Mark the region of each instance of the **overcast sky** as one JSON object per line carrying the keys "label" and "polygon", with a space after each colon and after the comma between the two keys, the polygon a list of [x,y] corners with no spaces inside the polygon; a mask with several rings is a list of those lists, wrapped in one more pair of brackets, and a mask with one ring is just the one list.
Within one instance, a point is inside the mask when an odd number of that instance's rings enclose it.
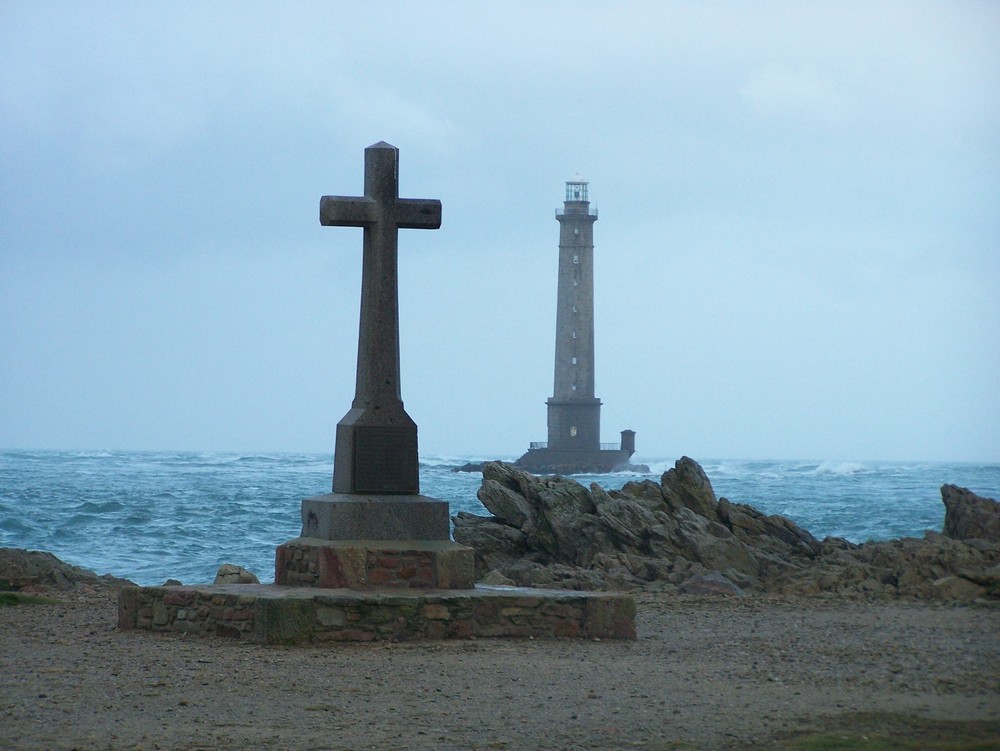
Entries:
{"label": "overcast sky", "polygon": [[400,196],[442,200],[441,230],[400,232],[402,395],[425,455],[515,456],[546,435],[546,398],[552,395],[558,226],[565,181],[578,173],[589,181],[595,224],[596,380],[605,442],[627,426],[637,431],[638,457],[1000,461],[1000,4],[985,2],[554,2],[86,3],[0,2],[0,447],[329,452],[354,390],[361,266],[361,229],[320,227],[317,208],[321,195],[363,193],[363,149],[382,139],[400,148]]}

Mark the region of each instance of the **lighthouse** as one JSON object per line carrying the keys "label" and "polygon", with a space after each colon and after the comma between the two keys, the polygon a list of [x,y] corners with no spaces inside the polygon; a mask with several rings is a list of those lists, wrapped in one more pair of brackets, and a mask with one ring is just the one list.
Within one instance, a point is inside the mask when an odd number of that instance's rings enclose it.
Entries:
{"label": "lighthouse", "polygon": [[634,450],[634,431],[622,431],[620,444],[601,444],[600,416],[601,402],[595,395],[594,282],[594,225],[598,218],[597,208],[591,208],[588,193],[589,183],[579,176],[567,181],[564,206],[556,211],[556,218],[560,225],[553,395],[547,401],[548,440],[544,443],[532,442],[527,452],[516,461],[517,466],[534,471],[571,473],[604,472],[626,466]]}

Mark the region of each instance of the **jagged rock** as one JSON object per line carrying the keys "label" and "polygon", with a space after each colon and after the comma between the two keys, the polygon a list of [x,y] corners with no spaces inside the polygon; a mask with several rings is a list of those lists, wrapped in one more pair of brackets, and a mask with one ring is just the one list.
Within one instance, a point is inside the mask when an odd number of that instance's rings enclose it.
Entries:
{"label": "jagged rock", "polygon": [[979,539],[994,542],[1000,542],[1000,503],[992,499],[981,497],[967,489],[946,483],[941,489],[942,499],[946,509],[944,527],[944,535],[959,540]]}
{"label": "jagged rock", "polygon": [[535,541],[547,552],[558,560],[564,560],[569,563],[580,564],[581,540],[586,537],[587,527],[592,525],[596,509],[590,494],[576,482],[560,477],[558,482],[554,482],[539,489],[535,497],[538,507],[534,514],[536,521],[533,536]]}
{"label": "jagged rock", "polygon": [[[477,497],[494,516],[482,517],[462,512],[455,517],[455,540],[475,549],[478,575],[497,568],[520,585],[533,586],[550,578],[535,569],[560,565],[577,568],[578,573],[561,575],[557,580],[578,579],[588,588],[611,586],[637,586],[647,582],[667,580],[679,583],[679,577],[693,563],[705,570],[729,571],[755,585],[766,572],[784,569],[787,557],[813,552],[821,547],[813,537],[782,517],[767,517],[748,507],[736,507],[726,501],[724,517],[707,476],[698,464],[685,456],[657,482],[630,481],[619,491],[608,491],[596,483],[586,488],[568,477],[539,477],[499,461],[483,464],[483,482]],[[530,561],[530,567],[513,566],[514,559]]]}
{"label": "jagged rock", "polygon": [[524,488],[517,485],[516,480],[500,477],[485,478],[477,496],[489,512],[515,527],[522,527],[532,521],[531,506],[524,495]]}
{"label": "jagged rock", "polygon": [[688,507],[683,507],[674,516],[676,526],[668,545],[661,546],[661,555],[677,555],[701,564],[708,570],[719,570],[731,568],[753,575],[760,574],[760,564],[752,550],[742,543],[738,539],[728,528],[716,521],[698,514]]}
{"label": "jagged rock", "polygon": [[135,586],[133,582],[106,574],[101,576],[89,570],[63,562],[51,553],[42,551],[32,551],[14,548],[0,548],[0,590],[26,590],[91,591],[105,589],[117,589],[127,586]]}
{"label": "jagged rock", "polygon": [[963,569],[959,571],[959,576],[982,586],[991,592],[996,592],[1000,591],[1000,564],[980,570],[968,569]]}
{"label": "jagged rock", "polygon": [[749,545],[771,552],[783,553],[789,547],[798,552],[813,557],[821,552],[823,546],[813,535],[799,527],[789,519],[778,515],[765,515],[748,505],[731,503],[723,497],[717,505],[717,513],[720,521],[733,531],[736,536]]}
{"label": "jagged rock", "polygon": [[[990,572],[1000,557],[1000,545],[990,543],[974,546],[929,531],[922,539],[911,538],[867,543],[847,549],[835,550],[815,560],[813,564],[781,577],[771,583],[770,590],[781,593],[806,595],[824,592],[855,596],[885,595],[922,598],[971,599],[994,592],[995,588],[988,586]],[[956,576],[980,588],[936,585],[935,582]]]}
{"label": "jagged rock", "polygon": [[949,575],[935,581],[931,584],[936,599],[941,599],[967,601],[979,598],[987,592],[986,588],[960,576]]}
{"label": "jagged rock", "polygon": [[455,540],[475,548],[478,575],[494,570],[521,586],[570,587],[579,589],[688,586],[725,586],[720,577],[739,590],[801,595],[830,594],[864,597],[904,597],[966,600],[981,597],[1000,597],[1000,545],[995,528],[1000,520],[996,502],[949,485],[941,489],[947,512],[946,535],[930,532],[922,538],[856,544],[837,538],[818,539],[785,517],[764,514],[749,506],[717,498],[701,466],[684,456],[657,483],[649,480],[628,482],[619,490],[606,490],[595,483],[588,489],[565,477],[539,477],[498,461],[484,464],[479,498],[494,516],[488,518],[460,512],[455,518]]}
{"label": "jagged rock", "polygon": [[456,541],[476,550],[476,573],[481,576],[505,561],[522,559],[528,555],[527,537],[520,529],[503,523],[496,517],[482,517],[464,512],[460,512],[454,519]]}
{"label": "jagged rock", "polygon": [[225,563],[220,566],[217,572],[214,582],[215,585],[228,584],[260,584],[258,577],[251,572],[244,568],[235,564]]}
{"label": "jagged rock", "polygon": [[709,480],[700,465],[685,455],[675,462],[675,467],[665,472],[661,478],[662,495],[669,507],[675,510],[685,507],[706,518],[715,519],[717,508],[717,500]]}

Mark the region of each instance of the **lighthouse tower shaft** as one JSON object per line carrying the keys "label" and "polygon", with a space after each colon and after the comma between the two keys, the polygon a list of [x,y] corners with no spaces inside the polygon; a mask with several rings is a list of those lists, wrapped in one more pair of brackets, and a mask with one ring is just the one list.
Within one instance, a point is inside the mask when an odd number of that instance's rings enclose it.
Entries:
{"label": "lighthouse tower shaft", "polygon": [[595,396],[594,257],[593,226],[597,219],[597,211],[591,209],[588,196],[588,183],[578,177],[566,183],[566,196],[563,208],[555,211],[560,225],[554,381],[553,396],[547,400],[548,442],[531,442],[528,451],[514,463],[518,467],[533,472],[583,473],[610,472],[629,466],[629,460],[635,451],[635,432],[630,429],[622,430],[620,445],[604,445],[600,443],[600,400]]}
{"label": "lighthouse tower shaft", "polygon": [[582,181],[567,181],[564,208],[555,212],[560,228],[554,385],[553,395],[548,401],[548,445],[549,449],[600,450],[600,401],[595,395],[593,226],[597,219],[597,210],[591,210],[588,195],[588,183]]}

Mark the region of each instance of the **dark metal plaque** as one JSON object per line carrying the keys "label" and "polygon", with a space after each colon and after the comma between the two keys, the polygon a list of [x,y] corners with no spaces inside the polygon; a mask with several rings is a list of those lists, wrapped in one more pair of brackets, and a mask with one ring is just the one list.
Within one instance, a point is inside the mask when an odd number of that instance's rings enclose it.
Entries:
{"label": "dark metal plaque", "polygon": [[354,481],[355,493],[400,493],[419,494],[417,437],[417,427],[355,426],[354,431]]}

